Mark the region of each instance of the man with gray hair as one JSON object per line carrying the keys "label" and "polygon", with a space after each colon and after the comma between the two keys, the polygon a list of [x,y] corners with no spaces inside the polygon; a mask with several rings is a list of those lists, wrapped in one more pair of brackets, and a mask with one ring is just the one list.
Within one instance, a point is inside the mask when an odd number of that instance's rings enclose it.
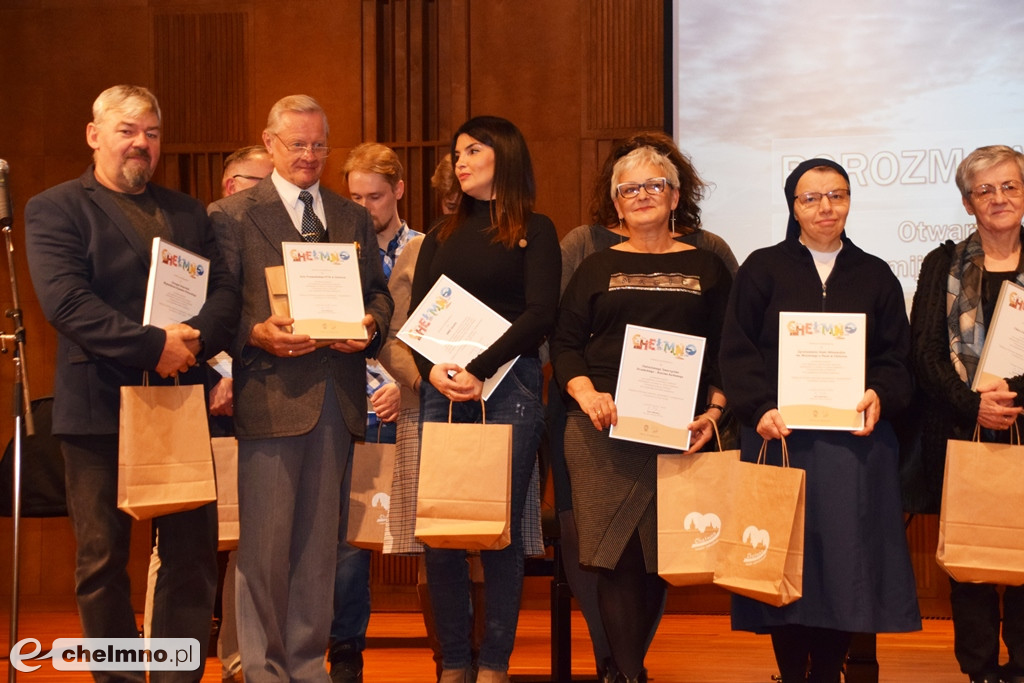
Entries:
{"label": "man with gray hair", "polygon": [[[85,638],[138,638],[127,570],[132,519],[117,507],[119,406],[121,386],[141,385],[146,371],[152,384],[171,382],[174,376],[183,384],[202,384],[204,362],[226,346],[234,336],[238,314],[239,292],[220,255],[203,206],[191,197],[150,183],[160,155],[161,115],[156,98],[144,87],[121,85],[105,90],[96,100],[86,134],[95,161],[82,176],[38,194],[26,205],[26,239],[30,274],[43,312],[58,333],[52,431],[60,440],[65,463],[69,515],[77,543],[76,596]],[[156,583],[151,636],[158,638],[197,638],[201,655],[198,671],[152,671],[151,681],[199,681],[205,661],[217,578],[217,531],[215,503],[192,510],[153,518],[161,563]],[[157,236],[211,259],[207,299],[197,316],[164,328],[142,324],[153,240]],[[144,672],[92,672],[97,681],[146,681]]]}
{"label": "man with gray hair", "polygon": [[[359,206],[319,185],[329,151],[327,117],[317,101],[307,95],[285,96],[272,107],[262,139],[273,160],[274,172],[253,188],[215,202],[209,211],[232,273],[237,276],[242,295],[242,312],[238,333],[230,351],[234,361],[234,418],[239,447],[239,537],[236,605],[244,680],[251,681],[329,681],[324,662],[332,613],[331,596],[335,564],[341,484],[355,438],[363,438],[366,423],[365,358],[375,354],[386,334],[393,307],[375,245],[376,238],[369,214]],[[283,265],[282,242],[356,243],[367,339],[321,342],[289,331],[293,318],[271,313],[265,268]]]}

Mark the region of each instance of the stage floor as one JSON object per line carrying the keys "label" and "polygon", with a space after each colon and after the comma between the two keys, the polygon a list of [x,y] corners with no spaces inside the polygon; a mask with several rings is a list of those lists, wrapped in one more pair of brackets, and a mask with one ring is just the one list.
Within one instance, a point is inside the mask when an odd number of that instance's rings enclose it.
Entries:
{"label": "stage floor", "polygon": [[[670,615],[664,617],[646,662],[652,680],[661,683],[769,683],[775,670],[769,637],[730,631],[728,615]],[[365,683],[431,683],[434,667],[420,614],[408,612],[374,612],[370,623],[364,673]],[[881,683],[962,683],[967,678],[959,673],[952,651],[952,623],[948,620],[928,619],[921,633],[879,635],[877,644]],[[510,669],[514,681],[541,681],[550,676],[549,614],[542,610],[523,610]],[[54,638],[80,636],[77,615],[70,612],[21,613],[18,638],[34,637],[48,647]],[[582,616],[574,611],[572,626],[573,681],[586,681],[595,679],[593,660]],[[92,680],[87,673],[57,672],[47,663],[34,673],[18,673],[18,679],[31,683],[69,683]],[[202,683],[220,683],[222,673],[217,658],[209,658]],[[0,630],[5,655],[8,641],[8,617],[5,613]],[[9,663],[3,660],[4,681]]]}

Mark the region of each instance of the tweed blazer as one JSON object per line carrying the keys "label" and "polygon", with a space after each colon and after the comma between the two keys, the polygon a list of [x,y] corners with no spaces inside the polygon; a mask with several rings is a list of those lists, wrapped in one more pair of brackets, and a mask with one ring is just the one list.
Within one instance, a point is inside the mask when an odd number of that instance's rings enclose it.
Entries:
{"label": "tweed blazer", "polygon": [[[58,333],[54,388],[53,433],[64,435],[109,435],[118,433],[120,386],[142,384],[143,371],[156,368],[167,337],[162,329],[142,324],[152,249],[130,223],[112,196],[99,185],[91,165],[80,178],[57,185],[32,198],[25,207],[27,254],[33,285],[44,314]],[[197,366],[179,377],[181,383],[203,383],[203,361],[227,347],[235,335],[239,299],[237,287],[220,255],[206,212],[197,200],[178,192],[152,184],[147,187],[160,209],[175,244],[211,259],[207,298],[198,316],[185,322],[200,332],[204,346]],[[150,372],[150,382],[156,384],[170,382]]]}
{"label": "tweed blazer", "polygon": [[255,187],[210,204],[209,213],[230,271],[236,276],[242,299],[240,321],[231,352],[234,361],[235,433],[239,439],[269,438],[301,435],[311,430],[318,422],[328,381],[332,382],[348,429],[359,439],[365,434],[366,414],[365,357],[375,354],[387,334],[393,306],[376,247],[376,237],[370,216],[362,207],[320,186],[329,242],[359,243],[359,268],[365,310],[376,322],[378,334],[364,353],[344,353],[325,347],[304,356],[282,358],[247,344],[253,326],[271,316],[265,272],[266,267],[283,265],[282,242],[302,241],[269,175]]}

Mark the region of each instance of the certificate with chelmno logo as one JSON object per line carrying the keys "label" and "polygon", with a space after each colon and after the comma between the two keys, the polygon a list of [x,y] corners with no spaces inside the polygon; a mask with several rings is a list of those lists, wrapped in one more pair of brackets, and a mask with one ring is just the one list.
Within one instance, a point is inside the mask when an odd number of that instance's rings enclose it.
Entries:
{"label": "certificate with chelmno logo", "polygon": [[855,410],[865,391],[866,343],[866,316],[860,313],[779,312],[778,408],[787,427],[795,429],[826,429],[852,431],[863,428],[863,414]]}
{"label": "certificate with chelmno logo", "polygon": [[[492,344],[511,326],[509,322],[447,276],[441,275],[395,336],[433,363],[454,363],[463,368],[478,355]],[[488,399],[518,357],[505,363],[490,377],[484,381],[482,396],[484,400]]]}
{"label": "certificate with chelmno logo", "polygon": [[165,239],[157,237],[152,241],[150,269],[142,324],[164,327],[191,319],[199,313],[206,299],[210,260],[182,248]]}
{"label": "certificate with chelmno logo", "polygon": [[282,247],[289,310],[294,321],[293,334],[306,334],[317,341],[365,340],[368,334],[362,323],[365,313],[356,245],[348,243],[325,243],[283,242]]}
{"label": "certificate with chelmno logo", "polygon": [[1009,280],[1003,282],[991,322],[987,328],[985,341],[972,385],[972,389],[1006,378],[1012,378],[1024,374],[1024,287]]}
{"label": "certificate with chelmno logo", "polygon": [[654,445],[676,450],[689,449],[690,433],[686,426],[693,420],[706,340],[702,337],[627,324],[615,396],[618,421],[609,431],[610,437]]}

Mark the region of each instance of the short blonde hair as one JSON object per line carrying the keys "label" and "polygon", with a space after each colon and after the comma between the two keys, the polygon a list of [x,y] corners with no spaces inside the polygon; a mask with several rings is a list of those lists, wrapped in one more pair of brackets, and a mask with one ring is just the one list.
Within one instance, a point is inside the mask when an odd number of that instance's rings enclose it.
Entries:
{"label": "short blonde hair", "polygon": [[329,135],[329,127],[326,114],[320,104],[311,96],[301,94],[283,97],[272,106],[268,117],[266,131],[276,133],[279,129],[281,116],[286,112],[301,113],[319,113],[323,119],[325,135]]}
{"label": "short blonde hair", "polygon": [[991,145],[981,147],[968,154],[958,166],[955,178],[957,186],[963,198],[969,198],[973,189],[974,179],[977,174],[1006,161],[1015,161],[1023,181],[1024,179],[1024,154],[1006,145]]}
{"label": "short blonde hair", "polygon": [[375,173],[384,177],[392,188],[396,188],[398,183],[403,180],[404,169],[396,152],[390,148],[382,144],[374,142],[365,142],[354,148],[347,157],[343,170],[344,177],[346,182],[351,172]]}
{"label": "short blonde hair", "polygon": [[611,176],[610,189],[610,194],[613,199],[617,196],[617,186],[622,175],[627,172],[643,165],[651,165],[659,168],[671,187],[679,188],[679,176],[678,169],[668,156],[649,146],[644,146],[636,149],[619,159],[614,165]]}
{"label": "short blonde hair", "polygon": [[146,87],[129,85],[117,85],[103,91],[95,100],[92,107],[93,125],[100,125],[109,113],[116,111],[132,118],[137,118],[146,113],[154,113],[161,123],[161,111],[156,97]]}

